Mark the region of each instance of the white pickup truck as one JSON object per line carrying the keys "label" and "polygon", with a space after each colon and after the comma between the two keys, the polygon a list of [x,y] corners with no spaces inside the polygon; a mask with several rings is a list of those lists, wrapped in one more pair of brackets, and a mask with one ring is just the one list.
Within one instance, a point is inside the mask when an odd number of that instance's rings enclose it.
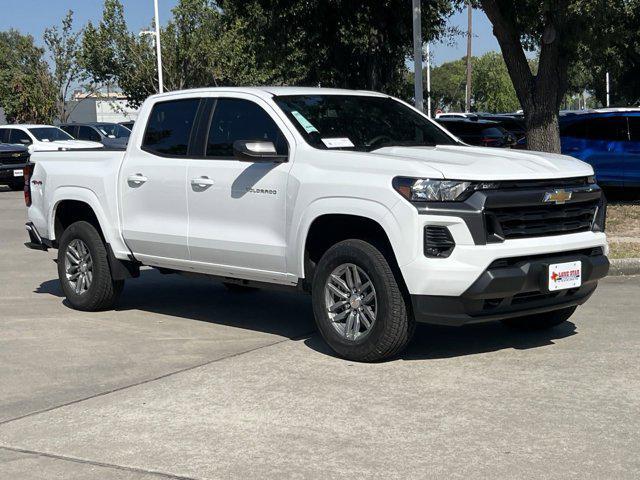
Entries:
{"label": "white pickup truck", "polygon": [[58,275],[70,306],[89,311],[111,308],[128,277],[138,277],[141,265],[169,272],[199,273],[222,280],[231,290],[275,284],[310,292],[318,329],[334,351],[348,359],[373,362],[399,353],[411,338],[416,322],[458,325],[496,320],[525,329],[549,328],[567,320],[578,306],[587,300],[608,270],[604,199],[589,165],[568,156],[467,146],[405,102],[375,92],[306,88],[212,88],[173,92],[150,97],[142,107],[126,151],[34,152],[35,167],[27,174],[29,248],[58,248]]}

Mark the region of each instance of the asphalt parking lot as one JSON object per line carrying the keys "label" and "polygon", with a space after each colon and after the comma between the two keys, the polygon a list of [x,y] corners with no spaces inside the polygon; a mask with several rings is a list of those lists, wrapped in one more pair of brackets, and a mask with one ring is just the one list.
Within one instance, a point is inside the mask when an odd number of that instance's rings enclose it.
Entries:
{"label": "asphalt parking lot", "polygon": [[617,277],[604,280],[593,298],[566,324],[548,332],[528,334],[514,332],[497,323],[455,329],[420,325],[411,347],[400,358],[383,364],[357,364],[334,358],[314,331],[309,297],[264,291],[232,295],[216,283],[145,271],[141,278],[128,283],[116,311],[86,314],[68,309],[61,296],[52,253],[30,251],[23,247],[25,210],[20,193],[0,189],[0,479],[187,479],[480,478],[640,478],[640,277]]}

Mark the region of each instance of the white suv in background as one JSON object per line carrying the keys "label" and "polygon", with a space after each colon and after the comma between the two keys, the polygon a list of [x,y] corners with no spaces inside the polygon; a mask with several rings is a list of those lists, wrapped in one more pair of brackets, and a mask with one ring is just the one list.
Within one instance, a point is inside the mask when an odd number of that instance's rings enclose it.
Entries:
{"label": "white suv in background", "polygon": [[103,144],[96,142],[77,140],[61,129],[57,127],[48,125],[24,124],[18,125],[8,125],[0,127],[0,142],[2,143],[22,145],[28,147],[30,153],[37,151],[50,151],[94,148],[102,148]]}

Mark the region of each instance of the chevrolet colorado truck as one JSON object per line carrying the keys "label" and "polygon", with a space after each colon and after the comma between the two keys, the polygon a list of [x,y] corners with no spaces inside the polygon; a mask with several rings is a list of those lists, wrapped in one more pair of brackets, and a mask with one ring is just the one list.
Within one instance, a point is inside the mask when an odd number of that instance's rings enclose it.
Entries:
{"label": "chevrolet colorado truck", "polygon": [[604,199],[590,165],[563,155],[468,146],[414,108],[389,96],[372,92],[312,88],[268,87],[260,88],[211,88],[172,92],[150,97],[143,105],[125,151],[34,152],[35,167],[27,170],[25,197],[28,208],[28,246],[37,249],[58,248],[58,276],[70,306],[88,312],[112,307],[126,279],[139,276],[141,266],[154,267],[164,272],[199,274],[219,279],[233,291],[275,285],[310,292],[317,327],[330,347],[341,357],[359,361],[377,361],[397,354],[408,344],[417,321],[456,326],[498,320],[521,330],[550,328],[567,320],[579,305],[587,301],[608,271]]}

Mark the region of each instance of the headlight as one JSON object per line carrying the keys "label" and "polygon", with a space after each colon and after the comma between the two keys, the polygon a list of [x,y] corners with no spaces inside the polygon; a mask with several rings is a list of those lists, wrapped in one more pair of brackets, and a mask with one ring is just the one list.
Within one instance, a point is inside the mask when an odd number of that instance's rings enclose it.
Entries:
{"label": "headlight", "polygon": [[465,199],[472,186],[472,182],[466,181],[444,180],[437,180],[417,178],[397,177],[393,183],[394,188],[409,201],[425,202],[426,201],[457,201]]}

